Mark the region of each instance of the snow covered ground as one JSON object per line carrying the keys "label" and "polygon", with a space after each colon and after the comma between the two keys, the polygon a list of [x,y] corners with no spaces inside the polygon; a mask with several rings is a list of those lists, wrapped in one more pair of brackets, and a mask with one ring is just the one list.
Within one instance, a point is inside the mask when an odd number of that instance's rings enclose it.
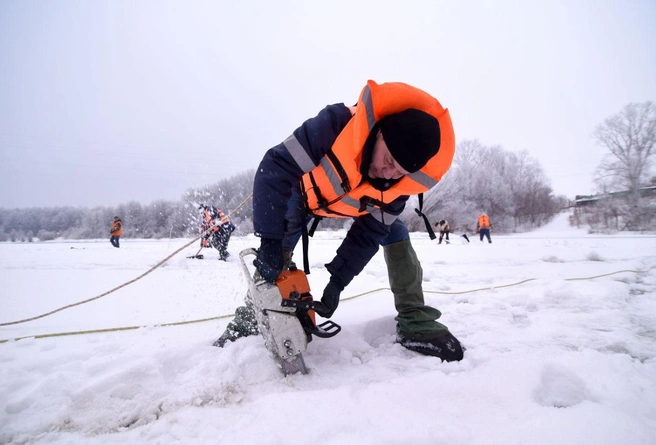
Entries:
{"label": "snow covered ground", "polygon": [[[28,323],[0,327],[0,365],[0,444],[121,444],[469,444],[646,444],[656,444],[656,235],[595,236],[567,226],[566,215],[532,234],[493,235],[493,245],[471,238],[469,245],[455,234],[450,245],[438,245],[424,234],[413,234],[413,241],[424,268],[426,300],[443,311],[442,319],[467,348],[463,362],[447,363],[411,352],[394,343],[393,296],[385,289],[358,297],[364,292],[389,286],[381,251],[347,289],[333,319],[344,329],[333,339],[314,339],[304,355],[311,374],[282,377],[258,337],[245,338],[221,350],[211,346],[230,318],[167,327],[161,324],[229,315],[242,300],[245,288],[236,253],[259,243],[251,236],[231,240],[229,262],[218,262],[216,251],[204,249],[205,260],[186,259],[199,249],[193,245],[141,280],[97,300]],[[119,250],[103,240],[0,245],[0,323],[32,317],[95,296],[136,277],[189,240],[151,240],[123,239]],[[344,232],[318,233],[310,246],[311,282],[315,296],[320,296],[328,275],[322,265],[330,260]],[[43,338],[35,335],[135,326],[139,329]],[[569,280],[605,274],[612,274],[593,279]]]}

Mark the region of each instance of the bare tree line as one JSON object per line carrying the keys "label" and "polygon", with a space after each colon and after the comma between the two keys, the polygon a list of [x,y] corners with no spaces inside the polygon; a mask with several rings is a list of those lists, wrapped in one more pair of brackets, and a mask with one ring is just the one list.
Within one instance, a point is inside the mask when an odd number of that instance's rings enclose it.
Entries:
{"label": "bare tree line", "polygon": [[[485,210],[495,222],[495,229],[502,232],[530,228],[540,226],[562,208],[566,199],[553,197],[545,176],[539,164],[526,153],[514,154],[497,146],[485,147],[477,141],[463,141],[458,147],[453,166],[440,185],[427,193],[424,210],[431,220],[448,218],[454,228],[472,231],[478,214]],[[123,220],[125,238],[152,238],[185,237],[197,235],[201,224],[200,204],[214,205],[229,213],[252,194],[254,169],[204,187],[187,189],[179,202],[159,200],[146,205],[130,202],[114,207],[98,207],[94,208],[68,207],[13,209],[0,209],[0,241],[19,241],[63,239],[94,239],[109,237],[109,227],[115,215]],[[252,233],[252,204],[248,202],[232,216],[239,234]],[[423,221],[415,215],[416,199],[411,198],[402,217],[413,231],[425,231]],[[348,219],[324,219],[319,226],[319,230],[347,228],[352,221]]]}
{"label": "bare tree line", "polygon": [[651,102],[628,104],[618,113],[608,118],[596,128],[593,135],[598,145],[606,149],[606,155],[596,170],[594,180],[599,194],[587,200],[582,200],[572,219],[576,225],[587,225],[592,231],[617,230],[654,230],[654,222],[656,218],[656,177],[653,172],[653,160],[656,153],[656,106]]}
{"label": "bare tree line", "polygon": [[[100,207],[90,208],[76,207],[61,207],[10,209],[0,209],[0,241],[14,241],[51,240],[58,238],[71,239],[89,239],[108,238],[110,226],[114,216],[119,216],[124,224],[123,236],[130,238],[174,238],[194,236],[198,235],[201,222],[200,204],[214,205],[228,213],[251,194],[254,174],[254,170],[250,170],[206,187],[187,189],[180,201],[158,200],[145,205],[133,201],[113,207]],[[252,206],[248,203],[232,216],[239,234],[252,233]]]}
{"label": "bare tree line", "polygon": [[[477,140],[466,140],[458,144],[452,167],[439,185],[425,194],[423,211],[432,223],[442,219],[448,220],[454,231],[474,232],[476,217],[482,213],[488,214],[497,232],[527,231],[544,224],[569,204],[566,197],[554,195],[547,177],[539,162],[524,151],[517,153],[504,150],[500,145],[486,146]],[[115,215],[124,221],[124,236],[138,238],[188,237],[198,235],[201,214],[197,206],[204,204],[217,206],[227,213],[238,207],[252,192],[254,170],[250,170],[204,187],[187,189],[179,201],[158,200],[146,205],[130,202],[114,207],[59,207],[16,209],[0,209],[0,241],[21,241],[63,239],[93,239],[109,237],[109,227]],[[607,150],[607,155],[597,169],[594,180],[601,194],[594,203],[576,211],[572,221],[579,225],[589,225],[591,229],[642,230],[652,227],[656,214],[656,192],[652,193],[656,178],[651,175],[656,143],[656,107],[650,102],[627,105],[621,112],[607,119],[595,129],[594,136],[598,144]],[[248,203],[231,216],[240,234],[252,233],[252,204]],[[416,215],[417,197],[411,197],[402,217],[412,231],[425,231],[423,220]],[[319,230],[347,228],[351,220],[325,219],[319,226]]]}
{"label": "bare tree line", "polygon": [[[518,153],[507,151],[499,146],[484,146],[477,140],[465,140],[458,145],[452,167],[439,185],[425,195],[424,212],[433,223],[442,219],[449,221],[452,230],[472,233],[475,229],[477,216],[485,212],[493,222],[495,232],[506,232],[524,231],[539,227],[549,221],[567,205],[568,199],[563,196],[555,196],[541,165],[525,151]],[[410,224],[412,230],[418,230],[422,223],[415,218]],[[407,219],[410,212],[414,212],[414,208],[406,209]]]}

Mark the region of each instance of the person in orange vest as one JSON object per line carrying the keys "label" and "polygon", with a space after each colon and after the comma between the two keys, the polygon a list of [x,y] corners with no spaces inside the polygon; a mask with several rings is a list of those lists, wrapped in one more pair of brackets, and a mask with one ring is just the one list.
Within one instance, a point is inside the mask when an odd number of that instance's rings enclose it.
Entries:
{"label": "person in orange vest", "polygon": [[477,230],[479,233],[481,243],[486,236],[488,243],[491,243],[490,230],[492,226],[489,218],[487,214],[483,213],[478,217],[477,224]]}
{"label": "person in orange vest", "polygon": [[446,245],[450,243],[449,239],[450,227],[447,221],[445,220],[441,220],[438,222],[436,222],[434,226],[438,229],[440,234],[438,244],[442,244],[443,237],[445,237],[446,243]]}
{"label": "person in orange vest", "polygon": [[111,236],[110,239],[111,244],[116,248],[119,248],[119,239],[122,234],[122,230],[123,226],[121,219],[117,216],[115,216],[110,231]]}
{"label": "person in orange vest", "polygon": [[[403,83],[378,84],[368,80],[355,106],[347,106],[342,103],[327,106],[317,116],[306,121],[280,144],[267,151],[256,171],[253,192],[253,220],[255,235],[261,238],[255,265],[260,276],[272,283],[290,263],[293,250],[311,218],[350,218],[354,221],[332,260],[326,267],[331,276],[320,300],[314,303],[315,313],[329,319],[337,309],[341,292],[364,268],[382,245],[397,314],[396,341],[408,349],[451,362],[463,359],[463,347],[447,327],[436,320],[442,315],[439,310],[425,304],[422,286],[422,268],[410,241],[408,228],[399,218],[409,197],[425,192],[436,185],[450,167],[455,149],[455,139],[449,113],[437,100],[424,91]],[[215,345],[220,347],[241,337],[258,333],[252,309],[242,306]]]}
{"label": "person in orange vest", "polygon": [[216,207],[201,204],[199,208],[203,210],[203,218],[201,226],[201,232],[205,232],[210,228],[212,229],[201,238],[201,247],[215,247],[219,252],[219,260],[223,261],[227,261],[229,254],[227,250],[229,241],[232,233],[236,228],[227,215],[220,209]]}

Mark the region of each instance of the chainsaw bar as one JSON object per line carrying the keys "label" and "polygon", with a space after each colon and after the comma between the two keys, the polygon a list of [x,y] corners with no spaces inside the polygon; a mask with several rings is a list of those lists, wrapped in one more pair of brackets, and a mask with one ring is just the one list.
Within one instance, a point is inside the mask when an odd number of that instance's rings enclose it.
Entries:
{"label": "chainsaw bar", "polygon": [[252,303],[259,330],[264,340],[266,349],[270,352],[279,368],[285,376],[297,373],[307,374],[308,371],[301,353],[306,350],[308,341],[307,335],[295,313],[297,309],[282,307],[282,299],[279,289],[275,284],[264,281],[255,282],[245,263],[244,257],[248,255],[256,255],[256,250],[249,248],[240,252],[240,259],[244,275],[249,284],[249,291],[246,298]]}
{"label": "chainsaw bar", "polygon": [[291,359],[287,360],[279,359],[275,359],[280,368],[284,376],[295,374],[298,373],[305,374],[309,374],[305,364],[303,357],[301,353],[299,353]]}

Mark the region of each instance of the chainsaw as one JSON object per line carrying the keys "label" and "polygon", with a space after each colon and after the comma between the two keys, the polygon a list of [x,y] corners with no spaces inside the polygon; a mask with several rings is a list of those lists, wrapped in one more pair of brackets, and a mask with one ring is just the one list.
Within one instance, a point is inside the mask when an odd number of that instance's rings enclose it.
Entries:
{"label": "chainsaw", "polygon": [[257,256],[257,251],[251,247],[241,251],[239,255],[243,273],[250,287],[246,297],[253,306],[259,331],[264,339],[266,349],[272,354],[273,358],[285,376],[299,372],[303,374],[308,373],[302,354],[311,340],[313,335],[322,338],[330,338],[342,331],[340,326],[329,320],[317,326],[314,311],[313,300],[306,274],[292,265],[289,270],[283,271],[273,284],[264,280],[255,280],[244,259],[250,255]]}

